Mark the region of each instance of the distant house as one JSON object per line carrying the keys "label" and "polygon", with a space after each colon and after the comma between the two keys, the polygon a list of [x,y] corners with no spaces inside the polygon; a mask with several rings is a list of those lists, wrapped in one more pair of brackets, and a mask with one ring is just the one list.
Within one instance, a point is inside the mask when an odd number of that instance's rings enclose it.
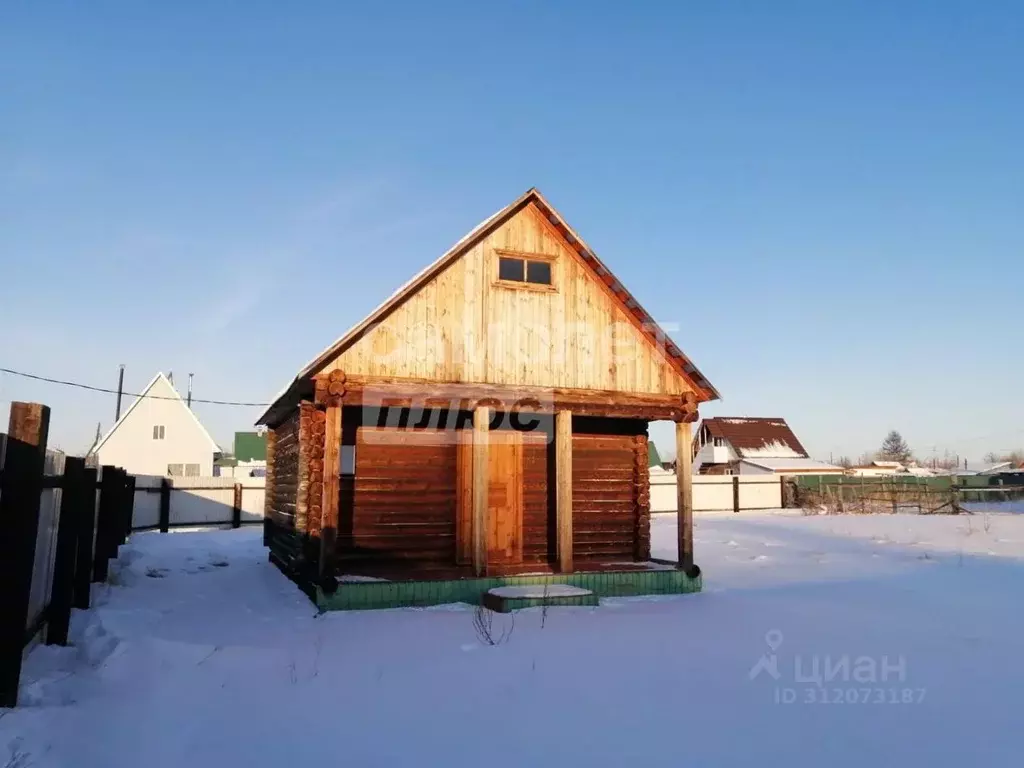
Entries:
{"label": "distant house", "polygon": [[158,373],[109,431],[99,440],[90,453],[95,455],[98,464],[119,466],[136,475],[175,476],[212,476],[214,460],[221,454],[218,446],[193,412],[175,389],[169,378],[162,373]]}
{"label": "distant house", "polygon": [[233,453],[215,461],[215,474],[224,477],[235,477],[266,476],[266,432],[235,432]]}
{"label": "distant house", "polygon": [[716,417],[703,420],[693,444],[693,470],[695,474],[771,474],[782,475],[805,474],[842,474],[844,470],[840,467],[811,459],[783,418]]}
{"label": "distant house", "polygon": [[850,475],[862,477],[869,477],[890,476],[900,474],[907,474],[907,469],[904,465],[897,461],[876,460],[868,464],[852,466],[849,470]]}

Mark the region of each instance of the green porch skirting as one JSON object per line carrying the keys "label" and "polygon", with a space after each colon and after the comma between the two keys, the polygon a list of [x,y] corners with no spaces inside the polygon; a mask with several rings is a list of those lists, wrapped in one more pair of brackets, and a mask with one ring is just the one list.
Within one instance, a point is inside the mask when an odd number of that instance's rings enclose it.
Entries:
{"label": "green porch skirting", "polygon": [[495,587],[553,584],[566,584],[590,590],[599,597],[614,597],[692,593],[701,591],[703,579],[699,574],[691,578],[683,570],[670,569],[634,571],[580,572],[565,574],[509,576],[442,580],[390,582],[342,582],[333,594],[328,594],[319,587],[315,587],[315,604],[322,610],[365,610],[439,605],[458,602],[480,605],[483,593]]}

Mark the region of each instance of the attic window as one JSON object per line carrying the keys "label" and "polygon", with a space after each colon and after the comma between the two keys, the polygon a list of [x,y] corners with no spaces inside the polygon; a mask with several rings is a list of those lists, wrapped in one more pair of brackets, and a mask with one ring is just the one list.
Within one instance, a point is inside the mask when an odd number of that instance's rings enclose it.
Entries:
{"label": "attic window", "polygon": [[165,437],[165,426],[153,426],[153,440],[163,440]]}
{"label": "attic window", "polygon": [[553,274],[552,263],[555,258],[544,254],[526,254],[509,251],[499,251],[498,262],[498,282],[511,287],[517,287],[545,289],[553,289]]}

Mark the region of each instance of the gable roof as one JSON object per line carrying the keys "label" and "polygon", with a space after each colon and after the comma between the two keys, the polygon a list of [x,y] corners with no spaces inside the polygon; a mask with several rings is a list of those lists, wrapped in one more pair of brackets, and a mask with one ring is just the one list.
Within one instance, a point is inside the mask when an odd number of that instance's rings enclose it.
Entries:
{"label": "gable roof", "polygon": [[808,454],[784,420],[776,417],[716,417],[704,419],[702,426],[706,426],[712,436],[726,439],[741,458],[807,458]]}
{"label": "gable roof", "polygon": [[637,320],[640,332],[657,346],[663,349],[667,361],[695,390],[699,402],[720,399],[720,394],[639,303],[536,188],[531,188],[517,199],[477,225],[440,257],[403,285],[365,318],[350,329],[303,368],[292,382],[274,397],[271,405],[256,423],[262,423],[279,400],[283,397],[299,382],[315,374],[332,360],[354,344],[407,299],[509,218],[532,202],[591,269],[595,277],[609,287],[625,312]]}
{"label": "gable roof", "polygon": [[150,390],[161,380],[166,383],[168,387],[173,394],[175,398],[160,398],[172,402],[177,401],[180,405],[192,418],[204,437],[208,440],[214,453],[219,453],[221,450],[192,410],[187,405],[168,378],[162,372],[158,372],[136,399],[125,411],[112,427],[98,442],[90,451],[90,453],[97,453],[107,441],[128,418],[134,410],[147,396]]}

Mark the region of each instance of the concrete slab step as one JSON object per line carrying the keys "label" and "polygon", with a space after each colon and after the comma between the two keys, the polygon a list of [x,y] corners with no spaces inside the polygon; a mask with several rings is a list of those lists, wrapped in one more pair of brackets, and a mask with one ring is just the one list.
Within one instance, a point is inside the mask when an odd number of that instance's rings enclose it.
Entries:
{"label": "concrete slab step", "polygon": [[599,606],[599,596],[590,590],[566,584],[536,584],[534,585],[510,586],[495,587],[484,593],[482,601],[484,606],[495,612],[506,613],[522,608],[544,606]]}

